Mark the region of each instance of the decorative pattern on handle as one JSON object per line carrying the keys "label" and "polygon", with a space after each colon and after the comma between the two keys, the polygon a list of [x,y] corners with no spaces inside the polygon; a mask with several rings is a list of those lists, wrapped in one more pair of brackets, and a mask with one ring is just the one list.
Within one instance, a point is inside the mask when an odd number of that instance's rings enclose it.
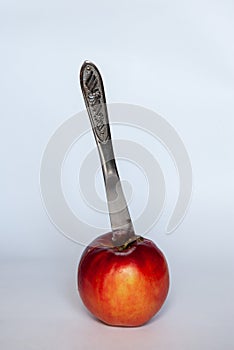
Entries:
{"label": "decorative pattern on handle", "polygon": [[102,143],[106,143],[109,138],[109,126],[105,95],[104,90],[102,79],[100,73],[95,65],[89,61],[85,61],[81,68],[80,75],[80,79],[81,87],[85,102],[87,110],[89,115],[95,136],[98,141]]}

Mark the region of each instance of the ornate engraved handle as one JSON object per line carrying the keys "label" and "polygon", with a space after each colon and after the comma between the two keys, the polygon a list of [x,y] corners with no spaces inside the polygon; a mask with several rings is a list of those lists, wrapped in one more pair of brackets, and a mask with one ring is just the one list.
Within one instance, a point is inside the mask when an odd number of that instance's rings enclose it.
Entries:
{"label": "ornate engraved handle", "polygon": [[104,144],[110,137],[110,133],[108,117],[104,88],[102,78],[100,73],[95,65],[91,62],[85,61],[81,68],[80,75],[80,83],[86,106],[95,136],[96,140]]}

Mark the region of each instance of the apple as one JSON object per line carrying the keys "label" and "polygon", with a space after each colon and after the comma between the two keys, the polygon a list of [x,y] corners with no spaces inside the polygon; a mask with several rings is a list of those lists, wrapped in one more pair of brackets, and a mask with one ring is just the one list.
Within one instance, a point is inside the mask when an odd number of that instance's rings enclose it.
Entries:
{"label": "apple", "polygon": [[159,310],[162,306],[167,296],[169,287],[169,272],[167,263],[163,254],[155,244],[151,240],[138,236],[121,246],[115,246],[113,243],[113,233],[110,232],[96,238],[83,252],[78,268],[78,290],[83,303],[94,316],[106,324],[114,326],[139,326],[144,324],[152,318]]}

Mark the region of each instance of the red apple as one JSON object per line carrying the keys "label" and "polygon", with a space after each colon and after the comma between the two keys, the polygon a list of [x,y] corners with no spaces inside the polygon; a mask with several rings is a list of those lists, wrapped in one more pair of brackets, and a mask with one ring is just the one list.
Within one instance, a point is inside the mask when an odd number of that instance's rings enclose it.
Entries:
{"label": "red apple", "polygon": [[111,232],[98,237],[84,251],[79,264],[78,271],[78,288],[82,301],[89,311],[100,320],[107,324],[117,326],[139,326],[145,323],[153,317],[159,310],[165,301],[169,287],[169,274],[167,262],[163,254],[151,240],[140,237],[129,244],[119,247],[113,246],[112,236]]}

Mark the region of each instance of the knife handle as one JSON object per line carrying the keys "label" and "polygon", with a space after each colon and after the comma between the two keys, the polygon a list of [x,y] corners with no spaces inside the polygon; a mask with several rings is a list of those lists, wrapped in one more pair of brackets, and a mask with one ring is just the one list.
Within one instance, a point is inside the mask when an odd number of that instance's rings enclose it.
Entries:
{"label": "knife handle", "polygon": [[97,67],[91,62],[85,61],[81,68],[80,75],[80,82],[83,95],[86,106],[87,111],[89,115],[95,138],[98,143],[105,143],[111,139],[107,108],[106,105],[106,100],[105,96],[104,87],[101,75]]}

